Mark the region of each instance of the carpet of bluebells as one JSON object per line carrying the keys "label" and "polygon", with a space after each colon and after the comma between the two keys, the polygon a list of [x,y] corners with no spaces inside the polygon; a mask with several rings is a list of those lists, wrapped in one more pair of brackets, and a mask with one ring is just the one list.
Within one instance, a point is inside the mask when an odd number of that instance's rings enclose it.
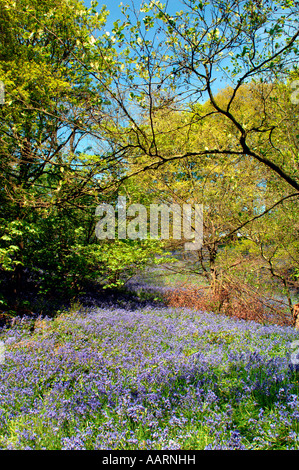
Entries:
{"label": "carpet of bluebells", "polygon": [[299,340],[299,332],[290,327],[264,325],[186,309],[149,306],[132,311],[115,307],[103,308],[97,307],[62,313],[54,318],[40,318],[32,329],[27,319],[19,319],[14,326],[0,330],[0,339],[5,343],[5,361],[0,366],[0,449],[156,449],[299,449],[299,413],[298,374],[290,365],[291,343]]}

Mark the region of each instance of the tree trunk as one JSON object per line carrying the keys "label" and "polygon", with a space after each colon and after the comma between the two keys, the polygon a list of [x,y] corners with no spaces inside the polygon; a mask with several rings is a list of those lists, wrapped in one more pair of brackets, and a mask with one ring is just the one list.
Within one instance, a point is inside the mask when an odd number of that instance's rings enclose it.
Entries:
{"label": "tree trunk", "polygon": [[298,303],[293,306],[293,325],[295,329],[299,329],[299,303]]}

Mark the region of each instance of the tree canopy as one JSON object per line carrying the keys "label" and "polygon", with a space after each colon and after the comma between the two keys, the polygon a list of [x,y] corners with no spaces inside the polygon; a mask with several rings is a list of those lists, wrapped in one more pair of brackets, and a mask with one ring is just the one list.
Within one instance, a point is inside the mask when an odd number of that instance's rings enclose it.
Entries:
{"label": "tree canopy", "polygon": [[2,210],[0,222],[0,282],[2,307],[5,312],[22,297],[26,285],[41,294],[66,293],[70,296],[82,290],[88,282],[98,282],[103,286],[118,286],[150,263],[170,262],[165,249],[180,249],[180,243],[146,239],[97,239],[95,229],[97,221],[96,208],[102,202],[113,204],[117,213],[117,195],[126,195],[131,203],[184,203],[204,205],[204,244],[188,268],[215,286],[228,273],[244,283],[254,279],[252,273],[266,269],[271,277],[280,281],[292,310],[291,289],[299,272],[298,233],[299,160],[297,82],[298,77],[299,3],[294,0],[247,0],[209,1],[181,0],[182,10],[175,12],[170,2],[155,1],[125,4],[109,35],[105,30],[108,11],[93,1],[89,9],[77,0],[0,0],[0,80],[5,86],[5,101],[0,107],[0,198]]}

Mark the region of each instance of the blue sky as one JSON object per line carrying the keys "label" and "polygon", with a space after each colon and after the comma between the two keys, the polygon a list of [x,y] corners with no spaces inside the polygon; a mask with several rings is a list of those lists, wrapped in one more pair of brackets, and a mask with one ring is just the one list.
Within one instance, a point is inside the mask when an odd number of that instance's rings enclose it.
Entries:
{"label": "blue sky", "polygon": [[[150,3],[150,0],[108,0],[106,1],[98,0],[99,5],[97,7],[98,12],[104,4],[110,13],[108,17],[105,29],[110,32],[113,27],[113,23],[119,19],[124,21],[124,17],[122,13],[120,4],[122,3],[123,6],[127,4],[129,5],[133,4],[137,11],[140,7],[143,2]],[[160,0],[162,4],[167,4],[167,11],[172,14],[178,11],[187,9],[182,0]],[[214,72],[214,77],[217,81],[216,82],[218,90],[226,86],[227,85],[226,81],[221,80],[221,74]],[[83,0],[83,2],[86,6],[86,7],[90,8],[91,4],[91,0]]]}
{"label": "blue sky", "polygon": [[[100,9],[102,5],[106,5],[107,9],[111,12],[107,21],[107,30],[111,29],[114,22],[118,19],[122,19],[121,7],[119,7],[121,0],[113,0],[101,1],[97,0],[99,1],[98,9]],[[175,11],[182,10],[183,8],[182,2],[179,0],[169,0],[169,6]],[[138,10],[143,0],[123,0],[123,5],[133,3]],[[85,0],[84,3],[87,7],[90,7],[90,0]],[[166,2],[166,0],[162,0],[162,4]],[[148,4],[151,0],[147,0]]]}

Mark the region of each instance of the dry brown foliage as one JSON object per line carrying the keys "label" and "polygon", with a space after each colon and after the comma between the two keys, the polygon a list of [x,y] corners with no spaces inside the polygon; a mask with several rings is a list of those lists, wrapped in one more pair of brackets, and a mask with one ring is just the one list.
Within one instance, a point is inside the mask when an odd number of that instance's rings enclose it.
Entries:
{"label": "dry brown foliage", "polygon": [[226,280],[225,282],[217,283],[213,288],[209,287],[207,288],[182,285],[179,287],[166,293],[165,298],[167,305],[175,307],[182,307],[205,311],[210,311],[216,313],[220,313],[240,319],[255,321],[261,323],[274,323],[280,325],[288,326],[292,325],[292,317],[286,304],[273,298],[263,296],[256,292],[250,287],[235,280]]}

